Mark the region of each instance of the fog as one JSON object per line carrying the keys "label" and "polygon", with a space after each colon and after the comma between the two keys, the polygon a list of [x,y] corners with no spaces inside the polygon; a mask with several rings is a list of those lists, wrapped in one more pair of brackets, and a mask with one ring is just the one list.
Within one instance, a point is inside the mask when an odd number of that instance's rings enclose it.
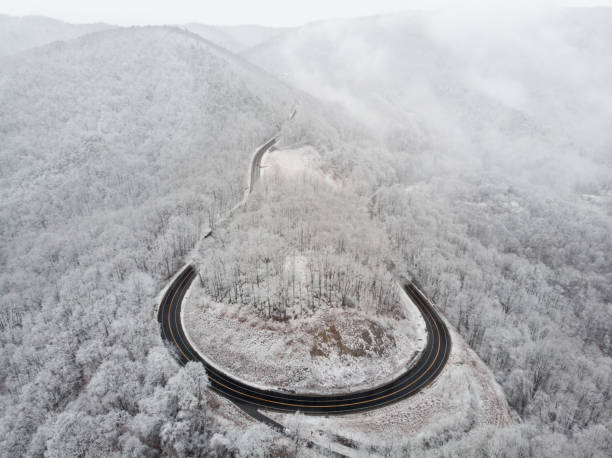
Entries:
{"label": "fog", "polygon": [[[152,2],[1,2],[0,37],[0,456],[311,456],[310,439],[363,456],[471,457],[476,456],[612,456],[612,8],[564,8],[579,2],[365,2],[195,2]],[[208,310],[214,307],[230,330],[211,335],[205,325],[196,333],[230,350],[238,372],[246,356],[236,336],[250,334],[251,327],[288,338],[273,350],[294,362],[296,378],[326,352],[311,351],[316,336],[343,351],[341,327],[334,328],[334,317],[367,317],[360,323],[399,323],[397,279],[412,281],[430,298],[453,332],[450,363],[463,368],[460,383],[440,388],[440,380],[425,387],[429,406],[415,418],[403,409],[411,399],[368,413],[372,425],[384,429],[389,411],[398,413],[397,436],[349,435],[343,416],[323,435],[268,428],[210,389],[200,364],[178,365],[175,348],[159,327],[157,310],[169,282],[188,263],[195,267],[199,287],[187,291]],[[348,370],[340,357],[322,365],[321,381],[368,365],[363,374],[376,373],[372,353],[359,351]],[[263,177],[252,187],[244,180],[258,145],[269,144]],[[323,318],[334,334],[293,333],[314,315]],[[276,363],[261,344],[250,349],[273,367]],[[421,432],[412,436],[401,429],[408,422]],[[354,333],[367,341],[371,331],[355,327]],[[291,166],[271,167],[281,157]],[[471,354],[466,360],[453,347]]]}
{"label": "fog", "polygon": [[228,0],[222,3],[191,0],[132,0],[128,2],[117,0],[83,0],[76,2],[69,0],[0,0],[0,13],[18,16],[29,15],[42,15],[74,23],[105,22],[122,26],[197,22],[213,25],[236,25],[253,24],[277,27],[300,26],[308,22],[326,19],[356,17],[394,13],[409,10],[429,10],[444,9],[472,16],[473,12],[480,15],[485,11],[501,11],[514,14],[539,8],[574,6],[612,6],[612,0],[554,0],[518,1],[496,0],[492,1],[474,0],[458,3],[451,0],[382,0],[375,2],[364,0],[316,0],[290,3],[280,0],[265,0],[255,3],[243,0]]}
{"label": "fog", "polygon": [[353,115],[384,136],[413,125],[412,135],[423,136],[437,148],[458,154],[496,162],[501,168],[516,174],[525,174],[525,169],[542,160],[557,170],[546,179],[574,185],[608,177],[612,139],[607,126],[612,125],[612,56],[609,44],[612,38],[612,15],[609,10],[494,9],[467,9],[433,12],[409,13],[350,21],[339,20],[315,23],[248,53],[249,58],[310,93],[342,105]]}

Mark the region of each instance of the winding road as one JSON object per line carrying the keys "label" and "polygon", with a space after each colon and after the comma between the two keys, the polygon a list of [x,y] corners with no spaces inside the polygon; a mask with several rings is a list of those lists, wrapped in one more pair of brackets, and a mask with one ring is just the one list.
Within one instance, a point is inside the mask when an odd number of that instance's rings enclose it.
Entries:
{"label": "winding road", "polygon": [[202,363],[208,376],[211,389],[231,399],[256,407],[279,411],[298,411],[311,414],[340,414],[374,409],[412,396],[434,381],[441,372],[449,357],[451,345],[451,340],[447,327],[433,306],[420,291],[416,285],[409,283],[403,285],[404,290],[418,307],[425,321],[428,339],[420,359],[404,373],[391,382],[369,389],[342,394],[326,395],[298,394],[258,388],[233,378],[214,366],[195,350],[186,337],[181,321],[181,306],[184,295],[197,275],[196,271],[192,265],[187,265],[175,279],[164,295],[158,313],[162,336],[176,352],[176,356],[180,364],[196,361]]}
{"label": "winding road", "polygon": [[277,141],[277,136],[273,137],[257,149],[251,161],[249,175],[249,183],[247,195],[252,193],[255,185],[259,179],[261,171],[261,160],[263,156],[268,150],[275,145]]}
{"label": "winding road", "polygon": [[[427,342],[419,360],[402,374],[390,382],[368,389],[340,394],[322,395],[293,393],[259,388],[234,378],[213,365],[193,347],[187,338],[181,322],[181,308],[183,299],[197,273],[193,265],[187,265],[172,282],[164,295],[158,310],[158,320],[160,324],[162,337],[173,350],[179,363],[184,365],[193,360],[203,364],[209,379],[211,388],[227,398],[252,407],[278,411],[301,412],[311,414],[342,414],[370,410],[413,396],[433,382],[443,369],[448,359],[451,348],[451,339],[447,327],[431,303],[414,283],[404,283],[402,288],[420,310],[426,324]],[[275,145],[281,131],[255,150],[249,165],[248,185],[243,201],[234,208],[244,205],[260,177],[262,155]],[[288,119],[292,120],[296,113],[295,107]],[[211,236],[213,230],[208,230],[204,238]]]}

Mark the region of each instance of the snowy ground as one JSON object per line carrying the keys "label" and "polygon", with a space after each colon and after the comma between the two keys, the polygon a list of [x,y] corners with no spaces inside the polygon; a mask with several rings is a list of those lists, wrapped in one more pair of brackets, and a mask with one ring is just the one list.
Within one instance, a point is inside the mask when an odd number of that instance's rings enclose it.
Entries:
{"label": "snowy ground", "polygon": [[[367,457],[386,456],[387,447],[393,445],[395,450],[412,440],[444,441],[447,432],[462,430],[466,432],[482,424],[488,424],[500,427],[508,424],[511,420],[508,407],[500,387],[495,381],[491,372],[454,330],[450,328],[453,345],[449,361],[436,381],[417,395],[408,399],[371,412],[329,417],[286,414],[265,411],[261,412],[305,440],[311,440],[324,447],[351,457]],[[242,432],[249,437],[258,437],[253,442],[241,441],[247,447],[245,455],[272,450],[293,449],[292,441],[250,418],[228,400],[211,392],[209,396],[215,401],[215,417],[221,417],[226,424],[228,433],[224,440],[238,440]],[[319,456],[315,451],[302,448],[300,456]],[[257,450],[249,448],[258,443]]]}
{"label": "snowy ground", "polygon": [[286,453],[296,447],[288,437],[275,431],[265,424],[254,420],[230,401],[210,390],[207,396],[207,407],[224,433],[215,435],[212,439],[213,444],[218,444],[230,449],[234,448],[240,451],[240,456],[291,456]]}
{"label": "snowy ground", "polygon": [[305,146],[300,148],[267,151],[263,156],[261,161],[262,173],[262,179],[268,179],[273,175],[282,171],[284,175],[289,177],[306,173],[314,174],[319,173],[320,155],[315,149],[309,146]]}
{"label": "snowy ground", "polygon": [[[311,316],[280,322],[260,319],[250,310],[241,310],[240,307],[212,302],[196,279],[189,289],[183,303],[183,318],[184,328],[193,346],[214,365],[238,378],[261,387],[318,393],[342,392],[372,387],[387,382],[406,370],[418,357],[426,342],[425,325],[419,311],[403,292],[404,317],[397,319],[372,315],[352,309],[323,309]],[[270,185],[274,184],[275,176],[293,177],[304,175],[336,184],[340,179],[322,172],[320,155],[314,147],[304,146],[299,148],[267,151],[262,158],[263,181]],[[293,268],[299,278],[307,259],[301,255],[287,260],[288,268]],[[205,244],[197,248],[201,255],[205,256]]]}
{"label": "snowy ground", "polygon": [[335,175],[326,174],[322,171],[321,166],[322,160],[319,152],[314,148],[310,146],[305,146],[293,149],[274,149],[265,153],[262,158],[261,162],[262,172],[262,179],[269,182],[274,180],[275,175],[287,177],[296,177],[304,175],[311,177],[316,177],[322,179],[326,182],[335,185],[340,185],[340,178]]}
{"label": "snowy ground", "polygon": [[372,456],[365,446],[380,449],[386,446],[406,443],[409,438],[444,437],[444,432],[462,430],[467,431],[480,424],[502,426],[510,423],[510,414],[502,389],[496,382],[492,373],[454,330],[450,328],[453,347],[447,365],[436,381],[418,394],[406,400],[366,413],[326,417],[295,414],[265,413],[271,418],[307,438],[313,438],[339,452],[351,456]]}
{"label": "snowy ground", "polygon": [[[209,302],[196,279],[184,300],[183,321],[190,340],[213,364],[255,385],[300,391],[325,392],[343,391],[375,386],[392,378],[416,360],[426,341],[425,326],[419,311],[406,295],[401,295],[406,316],[400,320],[360,315],[354,311],[324,310],[310,317],[282,323],[258,320],[236,307]],[[503,392],[490,371],[450,325],[452,351],[446,367],[434,383],[411,398],[371,412],[329,417],[262,412],[302,438],[349,456],[384,456],[386,446],[407,443],[409,439],[445,438],[448,431],[469,430],[480,424],[502,426],[512,421]],[[267,152],[262,161],[264,180],[273,184],[275,174],[292,176],[303,174],[318,176],[335,183],[337,179],[320,172],[320,155],[313,148],[303,147],[298,149]],[[291,447],[291,441],[252,420],[227,400],[211,393],[228,425],[238,422],[239,431],[248,424],[247,435],[255,434],[262,438],[261,446]]]}
{"label": "snowy ground", "polygon": [[399,320],[371,316],[351,310],[323,310],[310,317],[282,322],[261,320],[248,311],[241,311],[239,307],[215,303],[209,300],[196,279],[183,301],[183,322],[191,342],[211,363],[237,377],[258,386],[305,392],[329,392],[352,390],[375,386],[391,379],[416,360],[426,341],[425,326],[419,311],[408,298],[404,297],[405,317]]}

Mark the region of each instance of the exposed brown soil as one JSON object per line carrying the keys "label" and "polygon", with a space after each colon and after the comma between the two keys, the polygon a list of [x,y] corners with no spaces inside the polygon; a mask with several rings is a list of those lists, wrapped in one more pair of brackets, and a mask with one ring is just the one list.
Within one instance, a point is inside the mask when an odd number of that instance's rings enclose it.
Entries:
{"label": "exposed brown soil", "polygon": [[335,323],[330,324],[327,328],[321,330],[315,335],[310,352],[311,357],[329,357],[331,350],[341,356],[348,355],[355,357],[364,357],[370,354],[374,354],[381,356],[390,350],[390,348],[395,348],[395,338],[389,333],[379,324],[367,319],[361,319],[355,320],[349,325],[342,328],[342,334],[337,328]]}

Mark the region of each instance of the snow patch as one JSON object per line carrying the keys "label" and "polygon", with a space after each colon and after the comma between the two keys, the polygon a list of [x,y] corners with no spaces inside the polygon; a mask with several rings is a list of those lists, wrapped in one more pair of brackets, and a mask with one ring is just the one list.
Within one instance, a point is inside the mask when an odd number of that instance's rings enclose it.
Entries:
{"label": "snow patch", "polygon": [[350,456],[369,456],[388,446],[398,447],[403,442],[408,442],[408,437],[434,438],[451,429],[463,428],[466,432],[482,424],[488,424],[500,427],[507,425],[511,420],[508,406],[501,389],[491,372],[453,328],[449,326],[452,342],[451,353],[446,367],[434,382],[416,395],[405,400],[368,412],[338,416],[308,416],[269,412],[265,414],[291,429],[304,438],[317,437],[319,442],[333,445],[339,442],[351,443],[355,447]]}
{"label": "snow patch", "polygon": [[[342,392],[368,388],[388,382],[404,371],[417,359],[426,342],[425,324],[419,311],[406,296],[401,300],[404,305],[404,318],[396,319],[374,316],[351,309],[322,309],[310,317],[283,322],[257,319],[244,307],[215,303],[208,299],[198,283],[194,282],[184,300],[182,310],[183,325],[192,345],[216,367],[247,383],[262,387],[293,391],[319,393]],[[287,261],[297,266],[296,271],[307,261],[298,256]]]}
{"label": "snow patch", "polygon": [[264,154],[261,161],[262,175],[262,179],[273,182],[275,174],[286,178],[298,178],[302,176],[310,178],[318,178],[336,187],[341,184],[341,180],[339,176],[334,173],[326,173],[321,169],[322,159],[320,154],[313,146],[305,146],[293,149],[286,149],[278,150],[273,148]]}

